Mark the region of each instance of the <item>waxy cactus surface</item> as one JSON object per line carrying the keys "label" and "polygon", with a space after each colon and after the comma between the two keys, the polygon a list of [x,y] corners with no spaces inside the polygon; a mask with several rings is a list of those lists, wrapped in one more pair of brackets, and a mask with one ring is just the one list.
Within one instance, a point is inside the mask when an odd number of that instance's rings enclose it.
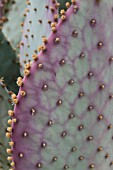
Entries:
{"label": "waxy cactus surface", "polygon": [[99,170],[113,170],[113,131],[112,127],[113,123],[113,55],[113,40],[112,36],[113,32],[113,1],[99,0],[78,0],[77,4],[73,3],[66,13],[62,11],[61,19],[56,27],[56,32],[53,32],[49,38],[45,46],[46,50],[41,52],[31,67],[30,66],[26,67],[25,72],[26,75],[23,80],[18,79],[18,85],[21,85],[18,96],[18,102],[15,107],[13,119],[16,119],[16,123],[12,123],[13,130],[11,139],[14,143],[12,150],[13,162],[11,163],[14,170],[35,170],[39,169],[46,170],[60,170],[64,169],[77,170],[86,170],[90,169]]}

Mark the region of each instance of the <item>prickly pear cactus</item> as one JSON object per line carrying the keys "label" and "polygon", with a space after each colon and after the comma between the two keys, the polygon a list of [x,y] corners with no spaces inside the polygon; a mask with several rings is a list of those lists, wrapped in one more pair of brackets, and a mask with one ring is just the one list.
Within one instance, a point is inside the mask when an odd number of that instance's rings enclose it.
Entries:
{"label": "prickly pear cactus", "polygon": [[7,160],[7,154],[6,150],[8,146],[8,139],[7,141],[5,135],[7,127],[7,122],[9,118],[8,115],[8,110],[12,108],[10,101],[10,94],[9,96],[8,91],[3,83],[0,82],[0,170],[2,169],[4,170],[8,170],[9,168],[9,164]]}
{"label": "prickly pear cactus", "polygon": [[12,49],[10,44],[6,39],[1,30],[0,31],[0,77],[4,77],[5,81],[6,85],[7,83],[8,89],[9,89],[15,92],[16,94],[18,89],[16,85],[16,80],[17,78],[20,74],[19,67],[19,63],[17,62],[16,55],[13,49]]}
{"label": "prickly pear cactus", "polygon": [[8,6],[6,10],[8,9],[8,12],[6,11],[8,21],[3,25],[3,31],[4,35],[8,38],[8,42],[9,40],[11,44],[14,49],[16,49],[17,54],[19,51],[19,49],[17,48],[20,42],[22,34],[21,36],[21,24],[24,20],[24,15],[23,17],[24,10],[26,6],[25,0],[15,0],[15,3],[9,6]]}
{"label": "prickly pear cactus", "polygon": [[46,37],[47,39],[50,34],[51,30],[51,23],[53,22],[57,22],[58,20],[58,13],[57,9],[58,7],[56,1],[57,0],[45,0],[41,1],[37,0],[32,1],[30,0],[28,3],[28,7],[26,10],[26,18],[23,29],[23,35],[22,40],[20,44],[20,62],[22,66],[23,69],[26,62],[28,62],[32,61],[32,56],[34,53],[37,54],[38,50],[40,51],[40,49],[37,48],[42,45],[42,37],[44,41],[45,44],[46,42]]}
{"label": "prickly pear cactus", "polygon": [[46,170],[60,170],[64,169],[77,170],[86,170],[90,169],[99,170],[113,170],[113,131],[112,127],[113,123],[113,115],[112,113],[113,107],[113,41],[112,37],[113,31],[113,1],[100,0],[87,0],[85,1],[80,1],[76,4],[73,0],[73,3],[66,13],[62,13],[61,19],[56,27],[56,32],[53,32],[49,38],[45,46],[45,50],[40,53],[38,59],[35,56],[33,66],[26,65],[25,73],[26,75],[23,80],[18,77],[18,85],[21,86],[18,96],[19,97],[13,96],[13,100],[16,101],[12,123],[13,130],[11,140],[13,144],[13,148],[9,148],[9,154],[13,151],[13,161],[11,164],[15,170],[35,170],[39,169]]}

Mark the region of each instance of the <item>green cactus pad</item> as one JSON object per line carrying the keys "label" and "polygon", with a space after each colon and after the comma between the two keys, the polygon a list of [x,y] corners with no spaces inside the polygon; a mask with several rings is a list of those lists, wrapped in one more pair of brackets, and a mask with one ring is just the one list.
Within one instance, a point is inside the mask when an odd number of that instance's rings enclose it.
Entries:
{"label": "green cactus pad", "polygon": [[6,150],[8,147],[8,141],[5,136],[7,127],[7,122],[9,118],[8,115],[8,110],[11,109],[12,109],[11,103],[9,102],[10,98],[10,94],[9,96],[8,91],[0,81],[0,169],[5,170],[9,170],[10,165],[7,160],[7,155]]}
{"label": "green cactus pad", "polygon": [[6,86],[7,84],[8,89],[16,93],[17,93],[18,87],[17,89],[16,80],[17,78],[20,74],[19,67],[19,63],[17,61],[15,52],[11,47],[10,43],[7,41],[2,32],[1,30],[0,33],[0,77],[3,77],[5,80]]}

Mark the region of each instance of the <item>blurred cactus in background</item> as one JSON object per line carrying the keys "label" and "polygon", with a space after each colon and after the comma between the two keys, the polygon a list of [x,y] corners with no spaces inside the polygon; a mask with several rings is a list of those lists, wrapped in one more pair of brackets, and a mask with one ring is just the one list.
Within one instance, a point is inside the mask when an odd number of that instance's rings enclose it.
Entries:
{"label": "blurred cactus in background", "polygon": [[2,81],[3,81],[1,78],[0,83],[0,168],[4,169],[4,170],[9,168],[9,163],[7,161],[7,155],[6,148],[8,148],[8,144],[9,140],[6,140],[6,138],[4,134],[6,133],[7,127],[7,122],[10,117],[9,117],[7,113],[8,111],[8,110],[12,109],[11,102],[10,92],[8,91],[6,87],[3,83]]}
{"label": "blurred cactus in background", "polygon": [[68,169],[73,170],[112,170],[113,168],[113,93],[113,41],[112,37],[113,29],[113,1],[111,0],[29,0],[0,0],[0,170],[64,170]]}

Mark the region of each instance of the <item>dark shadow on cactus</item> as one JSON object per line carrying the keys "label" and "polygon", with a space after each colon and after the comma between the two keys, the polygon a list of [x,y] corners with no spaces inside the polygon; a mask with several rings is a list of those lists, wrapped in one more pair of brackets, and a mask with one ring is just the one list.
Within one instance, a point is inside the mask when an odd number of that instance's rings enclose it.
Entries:
{"label": "dark shadow on cactus", "polygon": [[67,10],[66,5],[65,6],[66,2],[69,2],[71,5],[71,0],[58,0],[58,1],[60,4],[59,11],[63,9]]}
{"label": "dark shadow on cactus", "polygon": [[7,85],[8,89],[16,93],[17,93],[18,89],[17,85],[16,84],[16,80],[19,75],[20,75],[19,66],[15,52],[11,47],[9,42],[6,39],[1,30],[0,33],[0,77],[4,77],[6,85]]}

